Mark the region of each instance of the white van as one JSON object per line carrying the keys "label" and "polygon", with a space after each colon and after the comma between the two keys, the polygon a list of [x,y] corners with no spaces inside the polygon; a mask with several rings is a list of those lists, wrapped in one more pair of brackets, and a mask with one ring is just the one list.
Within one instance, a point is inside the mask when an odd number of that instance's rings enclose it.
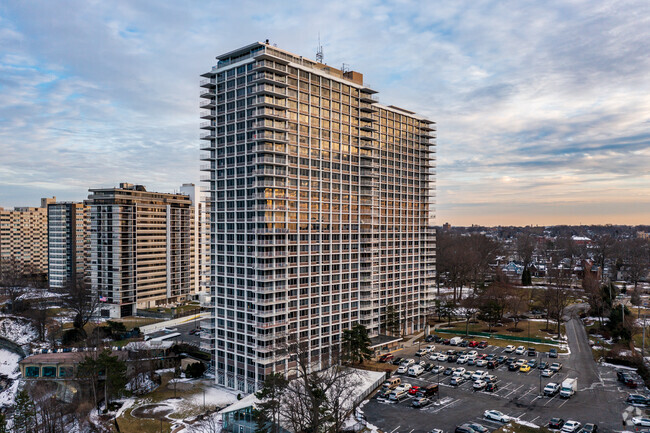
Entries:
{"label": "white van", "polygon": [[390,393],[389,400],[394,401],[399,401],[407,397],[408,395],[407,391],[394,391]]}
{"label": "white van", "polygon": [[450,343],[449,344],[453,346],[457,346],[458,345],[463,341],[461,337],[454,337],[450,339]]}
{"label": "white van", "polygon": [[418,376],[424,372],[424,369],[421,365],[417,364],[412,366],[411,366],[408,371],[408,375],[413,377],[417,377]]}

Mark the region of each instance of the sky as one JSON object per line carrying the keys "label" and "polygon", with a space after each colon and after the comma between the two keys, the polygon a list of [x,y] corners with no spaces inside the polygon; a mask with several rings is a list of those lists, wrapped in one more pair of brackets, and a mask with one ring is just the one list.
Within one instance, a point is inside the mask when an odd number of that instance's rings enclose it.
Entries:
{"label": "sky", "polygon": [[8,0],[0,3],[0,207],[37,206],[42,196],[77,201],[87,198],[89,188],[117,186],[122,181],[145,184],[149,190],[172,192],[185,182],[199,183],[199,77],[216,63],[215,56],[250,43],[267,39],[281,48],[314,59],[320,34],[326,64],[339,68],[343,63],[364,74],[365,83],[378,90],[380,103],[408,108],[437,122],[437,224],[468,225],[649,224],[650,207],[650,3],[646,1],[383,1],[367,0],[329,1],[95,1],[89,0],[35,1]]}

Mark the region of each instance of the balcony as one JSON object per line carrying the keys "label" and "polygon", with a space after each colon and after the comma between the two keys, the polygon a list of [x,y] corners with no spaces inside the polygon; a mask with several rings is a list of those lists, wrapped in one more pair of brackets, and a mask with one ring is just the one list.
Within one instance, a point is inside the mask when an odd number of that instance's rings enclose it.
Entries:
{"label": "balcony", "polygon": [[200,134],[200,139],[203,140],[212,140],[216,139],[216,134],[215,136],[214,132],[207,132],[209,133],[204,133]]}
{"label": "balcony", "polygon": [[200,101],[200,108],[209,108],[211,109],[216,107],[214,99],[204,99]]}
{"label": "balcony", "polygon": [[285,76],[276,76],[273,74],[266,72],[259,72],[253,82],[260,83],[267,83],[272,84],[278,86],[286,87],[288,84]]}
{"label": "balcony", "polygon": [[[270,71],[280,75],[284,76],[288,75],[287,66],[285,65],[280,65],[276,63],[273,63],[269,61],[262,60],[257,63],[253,65],[253,70],[260,71]],[[273,59],[276,60],[278,59]]]}
{"label": "balcony", "polygon": [[214,98],[215,96],[214,92],[210,89],[200,89],[199,96],[202,98]]}
{"label": "balcony", "polygon": [[200,117],[203,119],[210,119],[212,120],[216,118],[216,113],[212,110],[208,110],[210,111],[203,111],[200,113]]}
{"label": "balcony", "polygon": [[214,78],[208,78],[210,79],[205,79],[200,81],[200,87],[211,88],[215,88],[216,86],[216,79]]}
{"label": "balcony", "polygon": [[216,126],[214,122],[201,122],[200,125],[200,129],[214,129]]}
{"label": "balcony", "polygon": [[262,107],[257,109],[256,116],[261,117],[266,117],[274,119],[282,120],[286,120],[287,118],[286,112],[282,111],[277,111],[270,108],[266,108]]}
{"label": "balcony", "polygon": [[378,112],[378,109],[372,105],[368,103],[364,102],[361,102],[359,105],[359,110],[363,112],[375,113]]}
{"label": "balcony", "polygon": [[377,103],[378,101],[378,99],[372,95],[373,94],[361,92],[359,96],[359,100],[364,102],[372,104],[373,103]]}
{"label": "balcony", "polygon": [[257,86],[255,93],[260,94],[268,94],[284,98],[288,97],[287,96],[287,92],[286,88],[277,88],[271,85],[267,84],[262,84]]}

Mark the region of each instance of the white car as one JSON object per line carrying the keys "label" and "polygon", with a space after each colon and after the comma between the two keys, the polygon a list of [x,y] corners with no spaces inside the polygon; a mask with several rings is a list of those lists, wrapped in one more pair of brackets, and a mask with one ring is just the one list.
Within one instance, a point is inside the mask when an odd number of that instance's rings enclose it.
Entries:
{"label": "white car", "polygon": [[401,365],[396,372],[398,374],[405,374],[408,370],[408,366],[404,365]]}
{"label": "white car", "polygon": [[440,354],[437,360],[440,362],[447,362],[448,360],[448,355],[444,354]]}
{"label": "white car", "polygon": [[515,346],[513,345],[509,345],[503,350],[507,353],[511,353],[515,351]]}
{"label": "white car", "polygon": [[461,376],[466,372],[465,368],[459,367],[455,369],[452,375],[454,377]]}
{"label": "white car", "polygon": [[576,432],[580,429],[581,425],[581,423],[576,421],[570,420],[563,425],[561,432],[566,433],[572,433]]}
{"label": "white car", "polygon": [[544,387],[543,391],[545,396],[553,396],[559,392],[560,387],[557,383],[551,382]]}
{"label": "white car", "polygon": [[484,380],[476,380],[473,385],[473,388],[476,390],[480,390],[485,388],[487,384]]}
{"label": "white car", "polygon": [[478,367],[483,367],[487,366],[487,360],[483,359],[478,359],[477,361],[476,359],[475,365]]}
{"label": "white car", "polygon": [[524,354],[526,350],[524,346],[518,346],[515,351],[515,354],[518,355],[522,355]]}
{"label": "white car", "polygon": [[636,426],[650,427],[650,418],[640,417],[634,417],[633,419],[632,417],[633,424]]}
{"label": "white car", "polygon": [[488,373],[482,370],[478,370],[472,375],[471,379],[475,381],[480,380],[484,380]]}
{"label": "white car", "polygon": [[465,355],[461,355],[457,360],[457,364],[464,364],[468,362],[468,357]]}
{"label": "white car", "polygon": [[496,383],[498,379],[496,375],[488,375],[483,379],[486,380],[487,382]]}
{"label": "white car", "polygon": [[394,390],[397,392],[405,391],[408,392],[412,387],[413,386],[409,383],[402,383]]}
{"label": "white car", "polygon": [[467,356],[470,358],[476,358],[478,356],[478,352],[476,350],[472,350],[468,352]]}
{"label": "white car", "polygon": [[414,359],[407,359],[403,361],[402,361],[401,365],[404,365],[408,367],[416,363]]}
{"label": "white car", "polygon": [[484,413],[484,418],[496,421],[503,422],[509,422],[512,418],[508,416],[497,410],[486,410]]}
{"label": "white car", "polygon": [[544,377],[550,377],[555,373],[552,370],[548,369],[544,369],[543,371],[542,369],[541,376]]}
{"label": "white car", "polygon": [[429,352],[433,352],[435,349],[435,345],[428,345],[427,347],[426,345],[426,350]]}

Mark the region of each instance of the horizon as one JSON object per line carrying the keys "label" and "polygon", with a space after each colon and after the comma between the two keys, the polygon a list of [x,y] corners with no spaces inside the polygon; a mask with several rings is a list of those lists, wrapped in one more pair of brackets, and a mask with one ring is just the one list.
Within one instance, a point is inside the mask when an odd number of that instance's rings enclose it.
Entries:
{"label": "horizon", "polygon": [[116,186],[123,181],[142,184],[152,191],[171,192],[188,182],[199,184],[199,76],[215,64],[215,56],[252,42],[269,39],[280,48],[313,60],[320,36],[326,62],[336,68],[345,62],[377,91],[381,103],[403,107],[436,122],[438,128],[436,225],[468,226],[643,225],[650,214],[650,119],[649,32],[650,4],[639,2],[622,6],[618,2],[537,4],[492,2],[427,4],[366,1],[348,5],[305,2],[291,8],[230,1],[224,5],[119,3],[112,5],[71,2],[65,9],[48,2],[10,2],[0,7],[0,152],[0,207],[37,206],[43,196],[68,201],[84,201],[90,188]]}

